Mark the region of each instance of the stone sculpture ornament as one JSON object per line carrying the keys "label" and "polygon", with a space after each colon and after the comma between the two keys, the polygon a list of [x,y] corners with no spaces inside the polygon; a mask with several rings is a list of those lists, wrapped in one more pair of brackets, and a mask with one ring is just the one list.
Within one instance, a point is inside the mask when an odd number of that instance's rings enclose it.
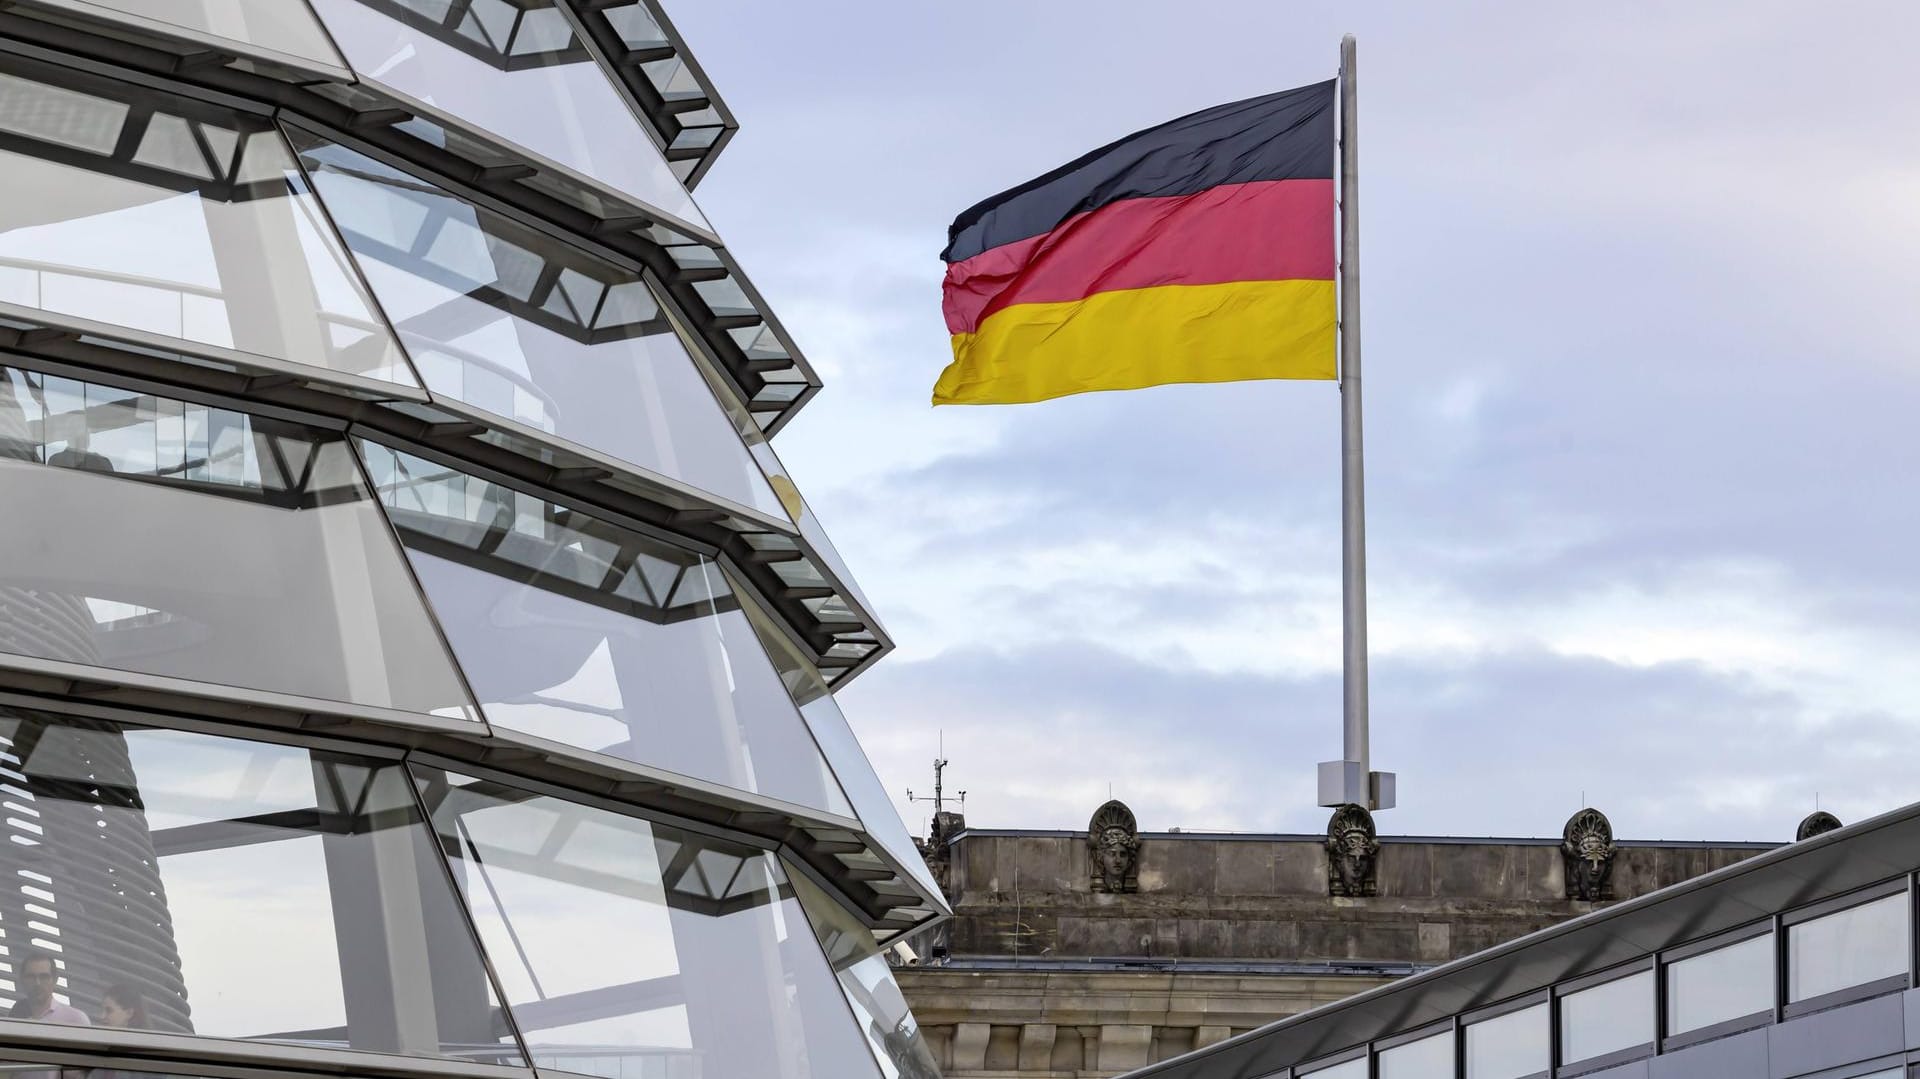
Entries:
{"label": "stone sculpture ornament", "polygon": [[1613,899],[1610,877],[1616,851],[1612,828],[1606,816],[1590,806],[1574,814],[1565,825],[1561,850],[1563,856],[1566,898],[1592,902]]}
{"label": "stone sculpture ornament", "polygon": [[1835,815],[1824,811],[1815,811],[1801,821],[1796,832],[1796,841],[1803,841],[1814,836],[1839,829],[1844,825]]}
{"label": "stone sculpture ornament", "polygon": [[915,841],[942,895],[952,899],[952,888],[951,843],[953,838],[966,828],[964,816],[958,813],[944,810],[935,814],[930,825],[930,834],[924,842]]}
{"label": "stone sculpture ornament", "polygon": [[1137,869],[1140,843],[1135,815],[1119,800],[1110,800],[1095,811],[1089,823],[1088,844],[1092,891],[1118,894],[1138,891]]}
{"label": "stone sculpture ornament", "polygon": [[1336,809],[1329,822],[1326,844],[1329,862],[1329,894],[1338,897],[1364,897],[1377,895],[1377,857],[1379,850],[1376,827],[1370,812],[1358,804],[1347,804]]}

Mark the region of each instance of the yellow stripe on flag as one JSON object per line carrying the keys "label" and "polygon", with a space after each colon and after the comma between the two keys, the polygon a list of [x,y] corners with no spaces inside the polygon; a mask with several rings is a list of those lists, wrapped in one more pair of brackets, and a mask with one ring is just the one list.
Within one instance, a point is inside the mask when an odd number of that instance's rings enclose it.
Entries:
{"label": "yellow stripe on flag", "polygon": [[975,333],[952,336],[954,360],[942,373],[934,389],[933,404],[1026,403],[1090,391],[1131,389],[1170,383],[1199,383],[1262,379],[1336,379],[1336,294],[1334,281],[1306,279],[1158,287],[1097,293],[1075,302],[1017,304],[989,315]]}

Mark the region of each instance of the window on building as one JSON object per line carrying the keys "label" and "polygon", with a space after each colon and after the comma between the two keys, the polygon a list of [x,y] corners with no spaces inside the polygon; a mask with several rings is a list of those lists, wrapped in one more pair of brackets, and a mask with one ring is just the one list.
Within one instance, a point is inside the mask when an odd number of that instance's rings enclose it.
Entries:
{"label": "window on building", "polygon": [[1561,1056],[1563,1063],[1574,1063],[1650,1044],[1655,1040],[1654,984],[1652,971],[1645,971],[1566,995],[1560,1002]]}
{"label": "window on building", "polygon": [[1426,1038],[1379,1051],[1377,1058],[1378,1079],[1453,1079],[1456,1073],[1453,1033],[1449,1030]]}
{"label": "window on building", "polygon": [[1769,1011],[1774,1007],[1774,938],[1770,932],[1740,942],[1669,964],[1666,968],[1667,990],[1667,1035],[1674,1036]]}
{"label": "window on building", "polygon": [[1368,1079],[1368,1060],[1363,1056],[1339,1064],[1315,1070],[1300,1072],[1302,1079]]}
{"label": "window on building", "polygon": [[1908,972],[1909,908],[1908,894],[1902,892],[1788,927],[1788,1003],[1798,1002]]}
{"label": "window on building", "polygon": [[524,1059],[502,1026],[487,969],[417,807],[403,765],[341,753],[9,708],[0,710],[0,780],[8,793],[0,847],[0,937],[6,970],[0,1008],[13,1019],[439,1057],[523,1067]]}
{"label": "window on building", "polygon": [[1466,1079],[1514,1079],[1546,1072],[1550,1066],[1548,1005],[1544,1003],[1479,1022],[1465,1028]]}

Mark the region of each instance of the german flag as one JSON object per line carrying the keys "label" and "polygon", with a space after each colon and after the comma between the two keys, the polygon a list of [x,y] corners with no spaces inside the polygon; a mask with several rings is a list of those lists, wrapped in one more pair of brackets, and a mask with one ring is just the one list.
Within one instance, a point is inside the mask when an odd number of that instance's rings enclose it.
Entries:
{"label": "german flag", "polygon": [[1330,81],[1197,112],[1129,136],[966,210],[950,228],[943,302],[955,356],[933,389],[935,405],[1033,402],[1087,391],[1129,389],[1167,383],[1336,378],[1334,183],[1336,82]]}

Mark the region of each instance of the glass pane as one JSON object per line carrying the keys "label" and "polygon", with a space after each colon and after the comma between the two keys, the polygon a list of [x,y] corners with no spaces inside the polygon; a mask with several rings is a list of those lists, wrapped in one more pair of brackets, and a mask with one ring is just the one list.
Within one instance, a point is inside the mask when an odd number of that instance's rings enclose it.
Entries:
{"label": "glass pane", "polygon": [[[705,226],[706,221],[654,142],[603,72],[561,22],[529,21],[511,31],[461,16],[465,5],[439,6],[396,0],[316,0],[314,5],[352,66],[362,77],[445,112],[470,127],[508,141],[681,220]],[[521,7],[552,7],[550,0]],[[475,6],[509,10],[505,4]],[[522,44],[516,34],[532,35]]]}
{"label": "glass pane", "polygon": [[1653,972],[1647,971],[1565,996],[1560,1003],[1561,1015],[1562,1059],[1564,1063],[1573,1063],[1651,1043],[1655,1040]]}
{"label": "glass pane", "polygon": [[501,727],[839,814],[853,814],[742,613],[730,583],[716,563],[554,504],[373,444],[363,444],[380,495],[487,719]]}
{"label": "glass pane", "polygon": [[1456,1072],[1454,1037],[1450,1031],[1382,1051],[1377,1056],[1378,1079],[1453,1079]]}
{"label": "glass pane", "polygon": [[0,301],[218,350],[229,350],[407,385],[417,385],[276,130],[266,121],[173,98],[149,118],[126,103],[156,104],[153,94],[64,72],[55,86],[24,60],[0,60],[0,164]]}
{"label": "glass pane", "polygon": [[642,278],[445,194],[339,146],[315,142],[301,147],[315,184],[430,389],[536,430],[558,436],[765,513],[782,515],[782,506]]}
{"label": "glass pane", "polygon": [[496,1016],[497,1003],[479,951],[417,812],[403,767],[336,753],[8,709],[0,711],[0,770],[9,800],[0,843],[0,933],[11,990],[0,998],[12,1018],[516,1064],[524,1060]]}
{"label": "glass pane", "polygon": [[802,714],[867,833],[933,896],[943,895],[821,674],[803,659],[756,608],[748,608],[749,616],[790,695]]}
{"label": "glass pane", "polygon": [[99,17],[138,24],[157,23],[187,29],[242,45],[250,52],[261,50],[336,67],[345,66],[312,13],[302,4],[279,0],[55,0],[78,10],[96,9]]}
{"label": "glass pane", "polygon": [[1789,1003],[1908,972],[1909,899],[1904,892],[1788,928]]}
{"label": "glass pane", "polygon": [[1547,1005],[1544,1003],[1465,1027],[1466,1079],[1514,1079],[1546,1071],[1549,1066],[1549,1017]]}
{"label": "glass pane", "polygon": [[783,464],[764,437],[754,437],[752,447],[753,454],[784,504],[788,516],[794,521],[802,536],[861,607],[870,612],[872,607],[811,509],[787,474]]}
{"label": "glass pane", "polygon": [[859,1027],[864,1031],[885,1079],[938,1079],[939,1070],[887,962],[874,941],[873,934],[848,911],[798,873],[788,873],[796,895],[811,922],[820,945],[840,983]]}
{"label": "glass pane", "polygon": [[0,651],[44,659],[470,720],[471,707],[345,440],[293,423],[11,368],[0,368],[0,575]]}
{"label": "glass pane", "polygon": [[632,1076],[678,1079],[801,1079],[876,1075],[874,1063],[777,858],[765,852],[631,817],[439,772],[416,768],[437,831],[495,965],[510,1007],[537,1068],[621,1079]]}
{"label": "glass pane", "polygon": [[1774,1006],[1774,937],[1769,933],[1673,963],[1667,967],[1668,991],[1668,1036],[1676,1035],[1750,1015],[1770,1011]]}
{"label": "glass pane", "polygon": [[1305,1073],[1315,1079],[1368,1079],[1368,1062],[1364,1056],[1341,1064]]}

